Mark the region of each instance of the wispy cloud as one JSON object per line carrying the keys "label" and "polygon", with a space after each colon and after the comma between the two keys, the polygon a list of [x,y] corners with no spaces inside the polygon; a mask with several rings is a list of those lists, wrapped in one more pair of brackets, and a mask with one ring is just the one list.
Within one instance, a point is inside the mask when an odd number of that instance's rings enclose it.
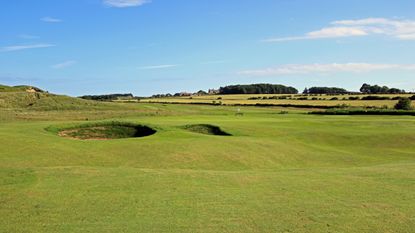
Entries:
{"label": "wispy cloud", "polygon": [[41,37],[32,35],[25,34],[21,34],[17,36],[22,39],[37,39]]}
{"label": "wispy cloud", "polygon": [[77,62],[73,60],[68,60],[70,61],[67,61],[53,65],[52,68],[57,69],[61,69],[69,67],[75,65]]}
{"label": "wispy cloud", "polygon": [[180,65],[174,64],[167,64],[165,65],[160,65],[146,66],[142,66],[138,68],[141,70],[147,70],[160,69],[164,69],[171,68],[179,66]]}
{"label": "wispy cloud", "polygon": [[49,17],[44,17],[40,19],[42,20],[41,21],[49,23],[58,23],[62,22],[62,20],[57,18]]}
{"label": "wispy cloud", "polygon": [[152,1],[150,0],[103,0],[103,3],[108,6],[111,7],[123,8],[128,7],[135,7],[143,5]]}
{"label": "wispy cloud", "polygon": [[211,61],[206,61],[199,63],[203,65],[214,64],[222,64],[230,62],[229,60],[213,60]]}
{"label": "wispy cloud", "polygon": [[262,69],[239,71],[241,72],[237,72],[242,75],[257,76],[277,76],[284,75],[307,74],[318,74],[347,72],[358,73],[377,71],[388,70],[400,70],[415,71],[415,64],[382,64],[360,63],[332,63],[330,64],[297,64],[283,65],[275,67]]}
{"label": "wispy cloud", "polygon": [[49,44],[33,44],[31,45],[17,45],[2,47],[0,48],[0,52],[6,52],[17,51],[31,49],[43,48],[47,48],[56,46],[57,45]]}
{"label": "wispy cloud", "polygon": [[299,40],[307,40],[331,38],[353,37],[375,35],[384,35],[403,40],[415,40],[415,21],[409,20],[403,20],[380,18],[365,18],[367,19],[351,20],[343,20],[331,22],[329,26],[323,28],[318,30],[309,32],[302,36],[284,37],[271,38],[263,40],[263,42],[279,42]]}

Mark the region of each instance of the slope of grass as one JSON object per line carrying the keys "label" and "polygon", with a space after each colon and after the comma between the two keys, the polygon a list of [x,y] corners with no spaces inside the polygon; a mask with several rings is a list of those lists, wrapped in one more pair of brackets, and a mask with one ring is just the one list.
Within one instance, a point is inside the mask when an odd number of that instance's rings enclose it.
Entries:
{"label": "slope of grass", "polygon": [[23,108],[29,110],[46,110],[44,111],[53,110],[88,110],[102,108],[108,108],[111,104],[85,100],[82,99],[65,96],[39,92],[32,93],[28,92],[0,92],[0,109],[19,109]]}
{"label": "slope of grass", "polygon": [[43,92],[42,90],[36,87],[29,86],[25,85],[15,86],[11,86],[1,85],[0,83],[0,92],[25,92],[31,89],[32,89],[39,92]]}

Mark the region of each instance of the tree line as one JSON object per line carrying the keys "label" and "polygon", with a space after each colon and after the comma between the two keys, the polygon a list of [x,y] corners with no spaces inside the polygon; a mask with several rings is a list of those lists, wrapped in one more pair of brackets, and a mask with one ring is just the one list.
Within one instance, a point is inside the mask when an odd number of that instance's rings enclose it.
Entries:
{"label": "tree line", "polygon": [[[232,85],[219,88],[219,94],[298,94],[298,90],[293,87],[281,85],[271,84],[252,84],[248,85]],[[360,93],[367,94],[402,94],[406,93],[405,91],[397,88],[390,88],[386,86],[372,85],[364,83],[360,89]],[[346,90],[347,89],[336,87],[313,87],[307,88],[303,91],[303,94],[326,94],[330,95],[341,94],[358,94],[358,93]]]}
{"label": "tree line", "polygon": [[99,95],[90,95],[80,96],[79,98],[85,99],[87,100],[104,101],[110,101],[117,100],[121,98],[127,99],[131,99],[134,98],[133,94],[129,93],[127,94],[117,94]]}
{"label": "tree line", "polygon": [[373,85],[367,84],[365,83],[360,89],[361,92],[367,94],[401,94],[405,93],[405,91],[397,88],[390,88],[386,86]]}
{"label": "tree line", "polygon": [[[367,94],[402,94],[407,93],[403,90],[396,88],[390,88],[386,86],[372,85],[366,83],[365,82],[360,89],[360,93]],[[358,94],[347,90],[343,88],[335,87],[313,87],[309,88],[306,88],[303,92],[303,94]]]}
{"label": "tree line", "polygon": [[351,92],[346,90],[346,89],[334,87],[312,87],[310,88],[306,88],[303,92],[303,94],[347,94]]}
{"label": "tree line", "polygon": [[252,84],[248,85],[233,85],[222,87],[219,90],[219,94],[227,95],[228,94],[298,94],[298,90],[296,88],[288,86],[271,84]]}

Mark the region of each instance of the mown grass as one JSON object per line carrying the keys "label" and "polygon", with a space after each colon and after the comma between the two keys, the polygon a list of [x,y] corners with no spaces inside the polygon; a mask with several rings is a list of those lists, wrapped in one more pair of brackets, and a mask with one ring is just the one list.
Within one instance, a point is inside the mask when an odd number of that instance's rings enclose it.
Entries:
{"label": "mown grass", "polygon": [[[13,114],[0,120],[0,232],[352,232],[413,232],[415,225],[415,118],[410,116],[331,116],[309,115],[294,111],[284,114],[277,108],[183,105],[133,104],[119,105],[119,109],[83,110],[46,111],[12,110]],[[70,140],[57,136],[58,130],[85,123],[93,125],[91,112],[100,113],[100,118],[120,119],[134,124],[149,125],[158,131],[150,137],[97,141]],[[182,127],[186,125],[215,125],[233,137],[217,137],[191,132]],[[51,126],[56,131],[44,130]]]}

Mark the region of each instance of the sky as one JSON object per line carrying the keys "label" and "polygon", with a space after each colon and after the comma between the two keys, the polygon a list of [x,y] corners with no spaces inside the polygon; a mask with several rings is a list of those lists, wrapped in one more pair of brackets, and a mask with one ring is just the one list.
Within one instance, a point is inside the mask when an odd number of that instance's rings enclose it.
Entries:
{"label": "sky", "polygon": [[54,93],[76,96],[90,94],[132,93],[138,96],[147,96],[160,93],[193,92],[235,84],[269,83],[293,86],[300,90],[313,86],[337,86],[356,92],[363,83],[385,85],[415,92],[415,0],[225,0],[35,0],[3,0],[0,4],[0,84],[13,85],[33,85]]}

